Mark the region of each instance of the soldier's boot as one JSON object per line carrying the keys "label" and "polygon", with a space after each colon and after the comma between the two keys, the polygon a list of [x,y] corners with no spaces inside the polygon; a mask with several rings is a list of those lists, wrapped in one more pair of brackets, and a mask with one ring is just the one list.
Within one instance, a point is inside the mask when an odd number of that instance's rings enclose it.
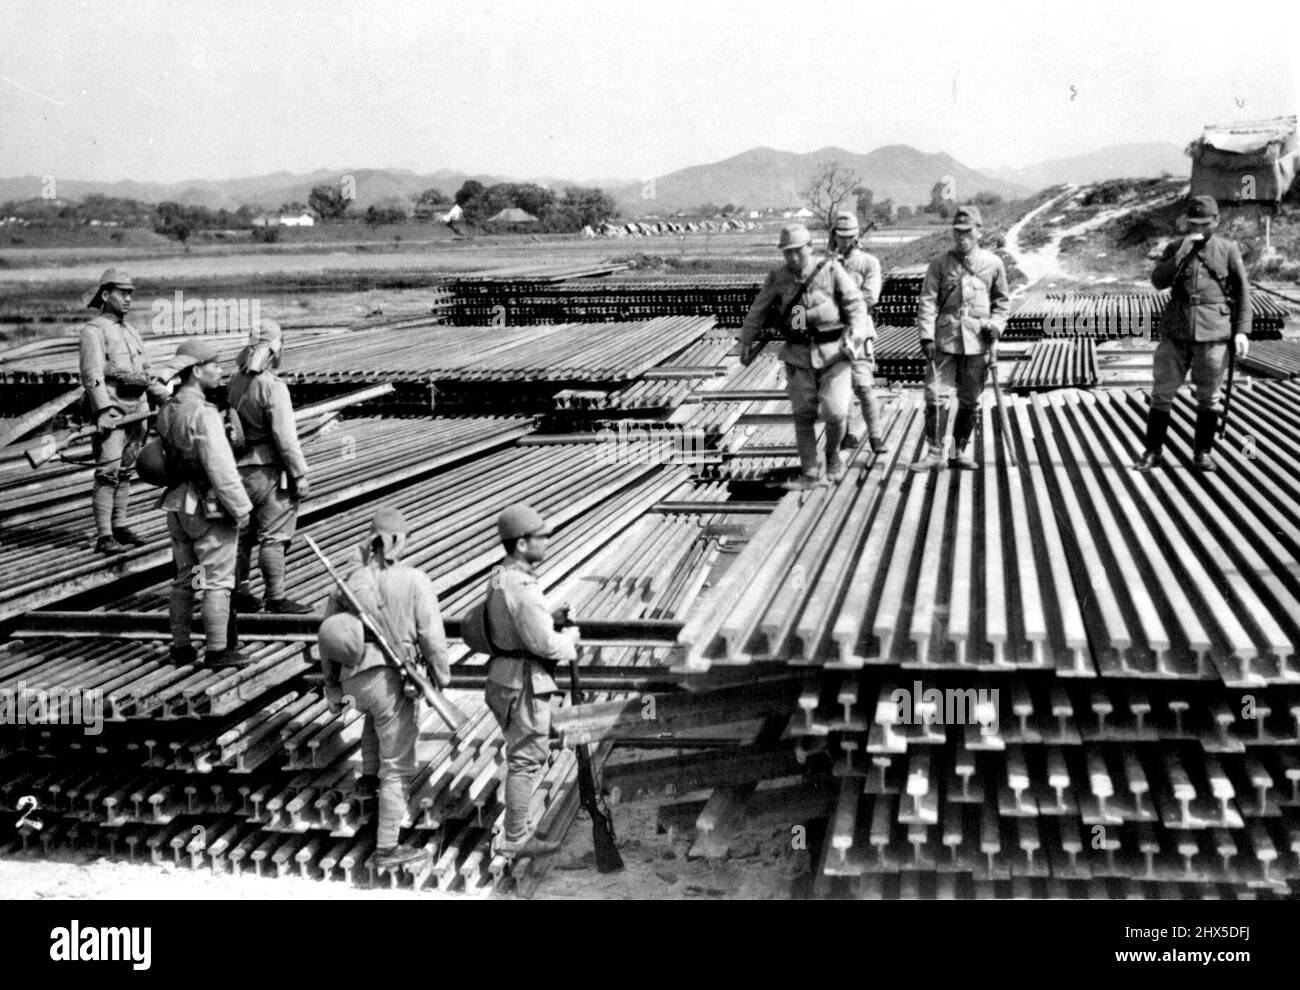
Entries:
{"label": "soldier's boot", "polygon": [[1197,413],[1194,437],[1194,468],[1203,472],[1217,472],[1217,466],[1211,453],[1218,424],[1218,414],[1214,409],[1200,408]]}
{"label": "soldier's boot", "polygon": [[187,644],[172,644],[169,648],[169,661],[172,666],[178,667],[196,664],[198,660],[196,651],[192,645]]}
{"label": "soldier's boot", "polygon": [[259,562],[266,589],[266,607],[268,612],[276,614],[309,614],[314,611],[313,607],[290,599],[285,594],[285,566],[286,544],[278,540],[264,540],[261,544],[259,552]]}
{"label": "soldier's boot", "polygon": [[939,410],[938,406],[927,404],[925,408],[924,435],[926,450],[919,458],[908,467],[912,472],[928,471],[942,466],[942,451],[939,427]]}
{"label": "soldier's boot", "polygon": [[828,420],[824,426],[827,476],[831,482],[837,482],[844,477],[846,469],[846,459],[841,450],[841,443],[845,427],[845,420]]}
{"label": "soldier's boot", "polygon": [[97,552],[112,554],[125,552],[128,548],[117,540],[113,535],[113,516],[116,482],[96,477],[92,488],[92,508],[97,538],[95,548]]}
{"label": "soldier's boot", "polygon": [[888,449],[882,438],[879,409],[873,389],[858,389],[858,400],[862,411],[871,450],[874,454],[884,453]]}
{"label": "soldier's boot", "polygon": [[1148,416],[1144,446],[1144,452],[1134,466],[1136,470],[1146,472],[1164,465],[1162,450],[1170,422],[1170,412],[1166,410],[1159,410],[1152,408]]}
{"label": "soldier's boot", "polygon": [[[259,612],[263,605],[262,599],[252,593],[249,582],[253,541],[253,525],[249,526],[239,532],[236,554],[236,583],[231,599],[231,607],[238,612]],[[262,578],[266,583],[265,573]]]}
{"label": "soldier's boot", "polygon": [[421,861],[429,855],[424,849],[407,846],[395,846],[382,849],[376,849],[374,856],[374,862],[376,870],[383,871],[396,871],[406,866]]}
{"label": "soldier's boot", "polygon": [[819,469],[817,445],[814,419],[806,417],[796,416],[794,420],[794,429],[797,449],[801,465],[801,474],[799,478],[786,482],[783,487],[793,491],[809,490],[817,485],[819,478]]}
{"label": "soldier's boot", "polygon": [[139,547],[149,542],[129,527],[129,516],[132,475],[127,471],[119,470],[117,482],[114,492],[113,506],[111,518],[111,534],[121,544]]}
{"label": "soldier's boot", "polygon": [[498,852],[502,855],[517,858],[538,858],[553,855],[561,850],[561,843],[554,841],[540,839],[530,834],[523,840],[513,841],[503,838],[498,845]]}
{"label": "soldier's boot", "polygon": [[840,450],[852,450],[857,448],[861,442],[860,439],[852,429],[848,429],[845,433],[844,437],[840,445]]}
{"label": "soldier's boot", "polygon": [[973,429],[975,413],[971,410],[965,409],[959,409],[956,416],[953,433],[954,443],[953,455],[949,462],[949,468],[964,470],[976,470],[978,465],[967,449],[968,443]]}

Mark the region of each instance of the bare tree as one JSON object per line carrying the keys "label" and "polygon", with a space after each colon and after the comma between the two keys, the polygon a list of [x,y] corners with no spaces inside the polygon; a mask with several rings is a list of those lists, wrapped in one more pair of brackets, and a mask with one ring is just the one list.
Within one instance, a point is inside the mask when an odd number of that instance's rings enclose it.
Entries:
{"label": "bare tree", "polygon": [[828,230],[832,227],[835,215],[861,184],[863,177],[837,162],[828,160],[820,163],[800,194],[809,209],[819,215],[824,221]]}

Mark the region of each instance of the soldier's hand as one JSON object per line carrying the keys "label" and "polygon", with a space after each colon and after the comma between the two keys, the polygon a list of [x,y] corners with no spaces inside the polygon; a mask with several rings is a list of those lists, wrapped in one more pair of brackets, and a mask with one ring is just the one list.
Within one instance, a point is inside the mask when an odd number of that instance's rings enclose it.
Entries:
{"label": "soldier's hand", "polygon": [[1234,345],[1236,358],[1245,358],[1248,354],[1250,344],[1249,337],[1245,334],[1239,333],[1234,336]]}
{"label": "soldier's hand", "polygon": [[864,351],[863,356],[866,361],[874,366],[875,364],[875,360],[874,347],[872,341],[867,341],[864,345]]}
{"label": "soldier's hand", "polygon": [[931,340],[921,340],[921,347],[924,359],[928,362],[932,361],[934,357],[934,342]]}
{"label": "soldier's hand", "polygon": [[996,364],[998,357],[998,341],[996,337],[989,342],[986,354],[986,365],[991,366]]}
{"label": "soldier's hand", "polygon": [[748,367],[753,361],[757,355],[757,346],[753,343],[741,345],[740,354],[740,361],[743,366]]}
{"label": "soldier's hand", "polygon": [[250,514],[246,513],[239,516],[235,519],[236,528],[239,530],[247,529],[250,523]]}
{"label": "soldier's hand", "polygon": [[160,403],[167,401],[172,396],[172,388],[166,383],[160,380],[154,380],[147,386],[147,393],[151,398]]}
{"label": "soldier's hand", "polygon": [[563,627],[559,634],[563,637],[571,642],[575,647],[579,644],[580,636],[580,631],[578,626],[574,625]]}
{"label": "soldier's hand", "polygon": [[109,431],[113,429],[120,420],[124,418],[122,411],[117,407],[108,407],[99,413],[97,419],[97,426],[100,431]]}
{"label": "soldier's hand", "polygon": [[306,476],[301,476],[294,480],[294,489],[296,497],[300,500],[308,498],[311,493],[311,488],[309,480]]}
{"label": "soldier's hand", "polygon": [[325,697],[332,713],[337,713],[342,710],[344,706],[343,699],[344,698],[341,686],[327,684],[324,689]]}

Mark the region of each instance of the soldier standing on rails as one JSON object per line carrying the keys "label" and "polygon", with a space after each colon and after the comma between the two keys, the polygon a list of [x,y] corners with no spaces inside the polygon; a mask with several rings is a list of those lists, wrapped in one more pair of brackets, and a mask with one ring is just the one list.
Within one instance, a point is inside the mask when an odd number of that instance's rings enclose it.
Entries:
{"label": "soldier standing on rails", "polygon": [[307,614],[313,607],[287,598],[285,591],[285,557],[296,528],[299,501],[309,495],[308,466],[301,449],[288,386],[273,373],[280,366],[283,344],[281,328],[273,321],[263,318],[250,334],[249,343],[237,357],[238,369],[227,387],[228,405],[239,418],[244,439],[243,449],[236,452],[240,475],[254,507],[252,524],[240,534],[236,572],[236,588],[231,602],[237,611],[257,612],[263,603],[248,588],[253,546],[258,545],[261,574],[266,590],[266,611],[281,614]]}
{"label": "soldier standing on rails", "polygon": [[845,461],[840,449],[851,402],[851,362],[861,356],[863,343],[874,330],[857,282],[830,256],[814,265],[810,235],[804,224],[792,223],[782,228],[778,246],[785,256],[785,265],[772,269],[746,316],[739,336],[741,364],[751,364],[762,345],[757,338],[768,323],[770,308],[778,308],[777,323],[786,339],[780,355],[785,367],[787,393],[791,402],[802,474],[786,486],[793,490],[809,490],[821,481],[815,427],[818,418],[824,423],[827,477],[836,482],[845,475]]}
{"label": "soldier standing on rails", "polygon": [[[349,611],[341,592],[336,589],[328,599],[318,641],[327,699],[336,706],[349,696],[365,717],[362,741],[362,779],[378,777],[378,824],[374,865],[381,870],[394,870],[425,857],[424,849],[398,846],[400,827],[407,813],[409,782],[415,771],[418,727],[415,698],[404,691],[402,674],[387,662],[376,644],[365,641],[363,623]],[[367,544],[362,548],[362,563],[345,580],[392,648],[408,656],[420,654],[434,683],[445,689],[450,683],[448,648],[437,597],[430,579],[423,571],[399,562],[409,536],[409,526],[398,509],[382,505],[373,516]]]}
{"label": "soldier standing on rails", "polygon": [[953,217],[954,248],[930,261],[919,298],[917,322],[921,346],[927,362],[925,381],[925,439],[928,452],[911,465],[912,470],[927,470],[941,466],[942,432],[940,425],[940,402],[946,402],[955,384],[959,404],[953,431],[954,449],[948,466],[972,471],[978,463],[965,451],[974,427],[988,368],[997,361],[997,346],[1009,312],[1008,282],[1003,262],[995,253],[978,247],[983,218],[977,206],[958,206]]}
{"label": "soldier standing on rails", "polygon": [[1151,278],[1156,289],[1171,288],[1171,297],[1161,321],[1162,338],[1156,349],[1153,366],[1154,384],[1146,429],[1144,453],[1135,466],[1140,472],[1164,465],[1162,450],[1171,417],[1170,412],[1175,395],[1190,371],[1197,404],[1194,438],[1194,468],[1209,472],[1217,470],[1211,452],[1218,423],[1218,393],[1228,361],[1228,346],[1234,347],[1236,358],[1248,354],[1252,315],[1249,281],[1237,243],[1214,234],[1219,222],[1218,204],[1211,195],[1191,198],[1183,219],[1190,229],[1188,235],[1168,245]]}
{"label": "soldier standing on rails", "polygon": [[202,611],[206,643],[205,662],[211,666],[240,666],[249,663],[232,640],[230,597],[234,584],[238,530],[247,525],[253,507],[242,483],[219,412],[206,396],[220,387],[222,372],[214,345],[193,339],[181,344],[171,365],[182,381],[157,418],[157,428],[169,468],[169,484],[159,504],[166,512],[175,568],[170,598],[171,660],[176,665],[197,662],[190,640],[194,590],[203,589]]}
{"label": "soldier standing on rails", "polygon": [[160,402],[167,399],[165,386],[153,380],[140,333],[125,319],[131,305],[134,286],[128,274],[112,268],[105,271],[87,307],[100,311],[80,332],[80,375],[88,408],[100,430],[91,443],[95,464],[92,500],[97,552],[112,554],[124,552],[130,547],[144,545],[146,541],[128,527],[132,472],[149,424],[143,420],[120,427],[114,426],[121,418],[148,411],[148,396]]}
{"label": "soldier standing on rails", "polygon": [[552,708],[560,690],[553,676],[555,666],[576,658],[578,631],[574,626],[557,633],[555,626],[566,609],[551,609],[545,600],[534,567],[546,558],[551,530],[539,512],[523,504],[508,507],[498,518],[498,532],[508,558],[492,571],[484,611],[484,625],[491,652],[486,688],[486,702],[503,731],[506,746],[505,833],[497,849],[504,855],[528,857],[546,856],[558,851],[561,844],[538,839],[529,829],[528,814],[536,781],[549,756]]}
{"label": "soldier standing on rails", "polygon": [[[832,229],[832,247],[838,261],[846,271],[857,279],[869,314],[879,298],[882,287],[882,273],[880,263],[875,256],[856,246],[860,233],[857,217],[853,212],[844,211],[837,214]],[[851,374],[852,391],[860,411],[852,411],[864,421],[871,448],[874,453],[884,453],[887,448],[881,437],[878,407],[873,386],[874,345],[875,335],[873,320],[863,345],[863,354],[852,361]],[[842,449],[856,449],[860,441],[860,434],[850,425],[842,444]]]}

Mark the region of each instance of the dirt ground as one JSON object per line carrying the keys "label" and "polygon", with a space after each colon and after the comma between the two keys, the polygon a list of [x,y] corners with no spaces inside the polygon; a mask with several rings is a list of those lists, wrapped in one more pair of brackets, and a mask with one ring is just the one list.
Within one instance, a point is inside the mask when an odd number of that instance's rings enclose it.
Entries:
{"label": "dirt ground", "polygon": [[[616,828],[625,870],[603,876],[595,870],[589,819],[581,813],[567,835],[565,845],[532,899],[788,899],[799,878],[809,872],[809,853],[794,849],[790,828],[777,815],[756,814],[737,835],[726,860],[689,858],[693,835],[689,828],[660,829],[658,810],[649,804],[615,807]],[[114,861],[98,854],[67,852],[52,859],[23,855],[0,858],[0,899],[111,899],[148,900],[244,899],[457,899],[459,895],[428,891],[369,889],[332,881],[221,874],[168,864],[162,866]]]}

